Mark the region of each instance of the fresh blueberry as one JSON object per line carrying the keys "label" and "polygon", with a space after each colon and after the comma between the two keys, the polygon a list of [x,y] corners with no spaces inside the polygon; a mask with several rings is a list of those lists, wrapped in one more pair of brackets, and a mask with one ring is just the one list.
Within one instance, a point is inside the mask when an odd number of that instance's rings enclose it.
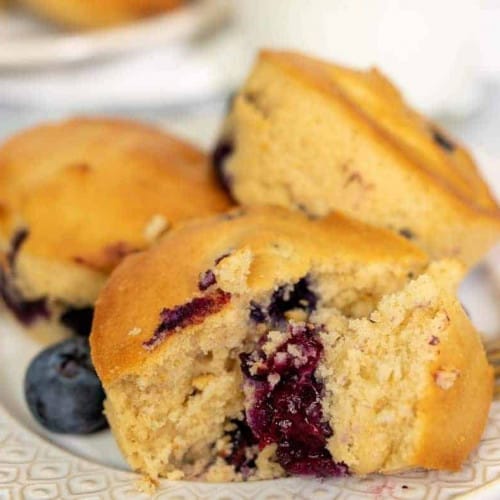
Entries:
{"label": "fresh blueberry", "polygon": [[92,365],[88,340],[82,337],[68,339],[56,344],[39,353],[32,361],[26,374],[24,386],[26,400],[29,408],[36,420],[48,430],[59,433],[82,434],[89,434],[107,427],[107,422],[103,412],[104,391]]}

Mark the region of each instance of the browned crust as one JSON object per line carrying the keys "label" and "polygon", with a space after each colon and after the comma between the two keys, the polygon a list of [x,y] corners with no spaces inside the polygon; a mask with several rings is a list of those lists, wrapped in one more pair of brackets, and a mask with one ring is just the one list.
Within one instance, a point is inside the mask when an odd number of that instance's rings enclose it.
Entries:
{"label": "browned crust", "polygon": [[[416,450],[411,462],[416,466],[435,469],[459,470],[465,460],[477,445],[485,429],[493,392],[493,370],[488,364],[480,339],[458,302],[447,300],[446,308],[453,320],[453,326],[449,333],[446,349],[442,349],[429,374],[429,389],[424,399],[419,402],[417,409],[417,418],[419,433]],[[440,370],[455,370],[458,375],[452,387],[447,389],[441,388],[436,381]]]}
{"label": "browned crust", "polygon": [[40,258],[84,266],[92,270],[108,272],[127,254],[146,247],[151,243],[145,235],[145,229],[154,216],[161,215],[171,227],[181,221],[222,211],[231,206],[228,198],[218,187],[205,155],[202,151],[153,127],[126,120],[98,118],[78,118],[65,122],[43,125],[19,134],[8,141],[0,150],[0,198],[3,209],[0,219],[0,238],[9,239],[21,221],[30,231],[22,253]]}
{"label": "browned crust", "polygon": [[[296,279],[309,272],[312,262],[321,263],[334,262],[359,264],[380,263],[394,263],[417,271],[423,268],[428,260],[424,253],[403,239],[385,230],[376,228],[333,214],[325,219],[313,221],[298,213],[275,207],[246,208],[246,215],[229,218],[224,215],[188,224],[170,233],[155,247],[147,251],[127,257],[112,275],[97,301],[91,338],[92,356],[98,374],[106,385],[159,359],[175,334],[171,335],[151,353],[143,349],[143,343],[149,339],[158,326],[160,312],[165,308],[172,308],[186,303],[201,294],[198,285],[200,274],[213,266],[216,259],[230,251],[246,248],[251,250],[255,256],[248,279],[249,285],[255,289],[271,289],[274,285],[278,267],[280,275]],[[283,258],[275,248],[286,248],[293,253]],[[140,329],[140,334],[131,336],[127,333],[134,329]]]}
{"label": "browned crust", "polygon": [[[400,164],[426,180],[439,186],[444,194],[456,204],[457,200],[465,208],[495,220],[500,228],[500,208],[485,182],[481,178],[471,156],[464,147],[454,140],[457,146],[457,152],[452,155],[439,154],[439,164],[449,172],[445,177],[413,151],[408,148],[365,112],[342,88],[331,74],[331,70],[351,72],[360,78],[369,78],[371,73],[365,74],[337,67],[297,53],[265,50],[260,53],[260,60],[272,63],[287,72],[296,80],[309,88],[320,92],[335,100],[336,104],[340,106],[369,134],[376,138],[380,143],[386,145],[387,153],[396,156]],[[383,84],[385,92],[389,91],[403,106],[404,104],[398,92],[378,73],[374,73],[378,80],[378,84]],[[408,109],[418,121],[425,122],[431,126],[437,128],[418,114]],[[429,142],[432,149],[437,148]],[[463,175],[464,169],[469,175]],[[462,168],[457,168],[459,161]]]}

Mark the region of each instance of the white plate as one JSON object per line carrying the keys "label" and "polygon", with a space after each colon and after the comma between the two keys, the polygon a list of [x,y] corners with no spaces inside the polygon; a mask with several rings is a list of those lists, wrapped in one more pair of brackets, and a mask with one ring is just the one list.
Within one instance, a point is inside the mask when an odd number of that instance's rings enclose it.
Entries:
{"label": "white plate", "polygon": [[63,31],[15,9],[0,10],[0,69],[26,69],[34,67],[80,62],[106,56],[112,56],[180,41],[210,29],[225,20],[230,12],[230,4],[228,0],[198,0],[189,2],[184,6],[162,15],[120,27],[79,33]]}
{"label": "white plate", "polygon": [[[0,314],[0,499],[56,499],[82,498],[93,499],[150,498],[138,493],[134,486],[137,477],[128,471],[109,430],[89,437],[72,437],[50,434],[35,423],[28,411],[23,398],[22,383],[26,368],[30,360],[41,348],[41,342],[15,324],[4,314]],[[398,475],[335,479],[322,481],[296,478],[239,484],[209,484],[190,482],[163,482],[152,498],[161,499],[272,499],[299,498],[380,499],[384,498],[411,499],[445,499],[465,494],[468,498],[500,499],[500,401],[492,405],[488,426],[480,445],[459,473],[420,471]],[[500,270],[499,248],[489,256],[489,265],[482,265],[468,277],[461,290],[461,297],[475,324],[485,335],[485,340],[491,340],[500,330],[500,311],[498,307],[498,294],[500,290],[500,277],[494,272]],[[487,159],[483,164],[487,175],[500,193],[500,178],[492,161]]]}

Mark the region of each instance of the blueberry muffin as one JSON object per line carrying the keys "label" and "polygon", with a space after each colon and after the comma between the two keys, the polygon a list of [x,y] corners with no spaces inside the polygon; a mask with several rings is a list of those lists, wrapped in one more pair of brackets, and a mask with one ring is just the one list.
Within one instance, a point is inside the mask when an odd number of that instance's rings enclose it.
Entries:
{"label": "blueberry muffin", "polygon": [[43,125],[15,136],[0,148],[0,294],[8,308],[25,324],[32,324],[38,319],[53,319],[82,332],[89,332],[93,304],[104,281],[109,273],[125,255],[149,247],[170,227],[186,219],[219,212],[228,208],[228,200],[216,184],[206,156],[195,148],[152,127],[127,121],[82,118],[59,123]]}
{"label": "blueberry muffin", "polygon": [[396,89],[376,70],[363,72],[332,65],[295,53],[263,51],[250,75],[233,102],[213,155],[213,162],[223,183],[237,201],[246,204],[275,204],[303,211],[311,215],[323,216],[335,209],[374,225],[388,228],[410,239],[435,258],[456,257],[471,266],[498,240],[500,233],[500,210],[467,150],[434,124],[410,108]]}
{"label": "blueberry muffin", "polygon": [[48,20],[71,27],[80,28],[96,28],[122,24],[165,12],[184,4],[185,0],[18,0],[32,11]]}
{"label": "blueberry muffin", "polygon": [[324,476],[399,471],[418,467],[457,470],[478,441],[485,425],[492,394],[492,377],[478,336],[455,297],[453,289],[463,270],[457,261],[440,261],[428,267],[426,255],[402,238],[386,230],[370,227],[335,214],[316,221],[286,209],[261,207],[243,210],[183,225],[146,252],[130,256],[116,269],[99,297],[90,341],[93,363],[107,393],[106,414],[118,442],[131,467],[151,478],[200,478],[211,482],[281,477],[294,474]]}

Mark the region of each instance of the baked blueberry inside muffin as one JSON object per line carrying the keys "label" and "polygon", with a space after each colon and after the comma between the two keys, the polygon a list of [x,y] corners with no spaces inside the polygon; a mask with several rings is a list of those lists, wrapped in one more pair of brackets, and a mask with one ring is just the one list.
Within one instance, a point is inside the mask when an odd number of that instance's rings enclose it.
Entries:
{"label": "baked blueberry inside muffin", "polygon": [[19,321],[28,326],[40,318],[48,318],[50,314],[46,300],[44,297],[32,300],[25,298],[15,282],[16,266],[16,261],[18,253],[24,241],[28,236],[28,232],[25,228],[17,230],[13,237],[8,250],[5,255],[5,265],[0,268],[0,294],[6,306],[15,316]]}
{"label": "baked blueberry inside muffin", "polygon": [[199,478],[210,481],[236,481],[297,475],[328,476],[397,471],[422,467],[457,470],[477,443],[484,428],[491,399],[492,377],[478,336],[455,296],[454,288],[464,269],[455,261],[444,261],[428,266],[427,257],[404,238],[336,215],[316,220],[275,207],[253,208],[236,217],[217,217],[187,224],[169,233],[154,249],[129,257],[116,269],[98,300],[91,337],[92,359],[107,394],[105,409],[113,432],[130,466],[152,478]]}
{"label": "baked blueberry inside muffin", "polygon": [[153,245],[170,228],[185,220],[224,211],[229,205],[227,197],[218,187],[205,155],[194,147],[153,127],[129,121],[98,118],[80,118],[62,122],[42,125],[21,133],[7,141],[0,149],[0,294],[6,307],[24,324],[32,326],[46,320],[82,335],[89,335],[95,299],[106,278],[116,265],[128,255]]}
{"label": "baked blueberry inside muffin", "polygon": [[321,402],[324,392],[323,383],[315,374],[323,352],[323,346],[318,334],[318,327],[307,323],[287,324],[284,341],[274,351],[267,353],[263,348],[269,340],[269,333],[265,334],[257,343],[258,347],[249,353],[240,354],[242,372],[244,377],[243,390],[248,396],[246,403],[246,420],[261,449],[272,444],[276,445],[276,460],[288,474],[314,475],[320,477],[343,475],[348,470],[344,463],[335,463],[327,447],[327,440],[332,436],[333,432],[322,411]]}

